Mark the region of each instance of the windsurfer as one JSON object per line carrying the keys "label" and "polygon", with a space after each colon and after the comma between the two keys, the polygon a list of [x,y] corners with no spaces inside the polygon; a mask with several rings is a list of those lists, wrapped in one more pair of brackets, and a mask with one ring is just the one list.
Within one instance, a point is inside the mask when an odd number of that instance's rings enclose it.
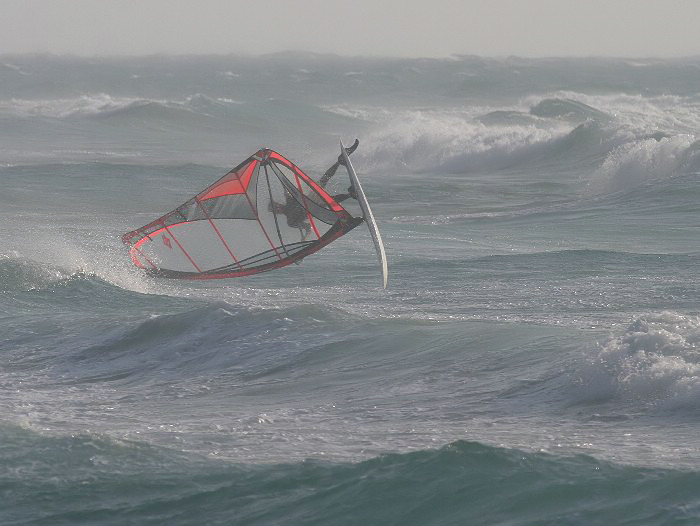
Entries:
{"label": "windsurfer", "polygon": [[294,228],[298,228],[302,236],[302,240],[306,240],[311,230],[311,226],[308,220],[308,214],[304,207],[285,189],[285,204],[278,203],[273,200],[270,201],[268,209],[275,214],[282,214],[286,216],[287,226]]}
{"label": "windsurfer", "polygon": [[[299,202],[286,188],[285,190],[285,203],[278,203],[272,200],[269,203],[268,209],[275,214],[281,214],[286,216],[287,226],[294,228],[298,228],[302,236],[302,240],[306,240],[311,230],[311,226],[308,220],[308,214],[304,207]],[[354,187],[350,186],[346,192],[332,196],[335,201],[339,203],[349,198],[357,199]]]}

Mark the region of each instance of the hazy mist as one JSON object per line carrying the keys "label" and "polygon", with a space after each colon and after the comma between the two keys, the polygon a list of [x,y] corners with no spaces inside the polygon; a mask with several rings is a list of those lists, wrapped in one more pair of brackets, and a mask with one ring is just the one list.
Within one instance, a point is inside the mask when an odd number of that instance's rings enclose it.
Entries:
{"label": "hazy mist", "polygon": [[700,54],[700,32],[696,29],[700,16],[700,1],[607,0],[491,0],[487,1],[435,0],[415,3],[395,0],[362,0],[335,2],[326,0],[259,0],[255,1],[197,0],[0,0],[0,53],[43,53],[90,55],[204,54],[260,54],[288,50],[355,55],[417,57],[442,57],[456,54],[542,56],[684,56]]}

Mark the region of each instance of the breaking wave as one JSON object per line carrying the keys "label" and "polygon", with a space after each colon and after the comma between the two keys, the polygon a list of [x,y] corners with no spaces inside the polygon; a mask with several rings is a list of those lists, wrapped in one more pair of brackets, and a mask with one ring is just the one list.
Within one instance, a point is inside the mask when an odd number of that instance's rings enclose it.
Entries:
{"label": "breaking wave", "polygon": [[538,96],[528,96],[511,106],[475,106],[390,110],[385,106],[317,105],[274,98],[266,100],[243,102],[232,96],[212,96],[201,93],[170,99],[119,96],[106,93],[97,93],[57,99],[0,99],[0,115],[11,119],[42,118],[60,125],[78,119],[90,119],[100,126],[102,121],[117,129],[124,127],[131,135],[134,124],[148,122],[150,127],[193,136],[200,132],[226,134],[237,140],[265,128],[274,140],[278,129],[304,129],[305,133],[336,134],[342,129],[363,136],[363,146],[357,155],[366,172],[381,172],[389,170],[458,174],[484,173],[528,167],[544,172],[570,174],[578,185],[580,195],[594,195],[617,192],[656,180],[700,170],[699,143],[695,132],[700,126],[700,102],[693,97],[663,95],[652,97],[623,94],[595,96],[572,92],[557,92]]}
{"label": "breaking wave", "polygon": [[642,410],[666,411],[671,410],[700,410],[700,317],[677,314],[670,311],[636,318],[622,333],[603,344],[595,357],[585,368],[579,378],[579,388],[576,393],[577,403],[595,403],[614,401],[638,407]]}
{"label": "breaking wave", "polygon": [[683,134],[670,137],[659,136],[634,140],[612,149],[591,176],[585,192],[590,195],[623,191],[651,181],[665,179],[700,170],[700,142],[692,135]]}
{"label": "breaking wave", "polygon": [[[581,195],[595,195],[619,192],[650,182],[700,170],[700,145],[695,134],[700,118],[700,110],[694,100],[676,97],[647,100],[640,97],[594,97],[579,95],[580,99],[562,98],[526,99],[523,107],[501,109],[473,108],[464,111],[431,109],[413,110],[386,117],[374,115],[376,127],[360,155],[373,171],[402,170],[414,173],[431,172],[458,174],[484,173],[528,167],[555,174],[571,174]],[[356,118],[370,118],[368,109],[344,109],[345,113]],[[601,109],[588,104],[600,104]]]}

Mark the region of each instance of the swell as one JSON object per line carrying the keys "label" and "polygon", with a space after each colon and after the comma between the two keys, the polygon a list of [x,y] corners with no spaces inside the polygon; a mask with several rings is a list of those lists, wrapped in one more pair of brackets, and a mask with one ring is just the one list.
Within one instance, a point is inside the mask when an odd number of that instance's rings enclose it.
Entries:
{"label": "swell", "polygon": [[52,120],[77,123],[94,121],[109,126],[123,126],[126,130],[137,124],[153,127],[169,125],[174,128],[166,131],[179,131],[179,127],[189,127],[193,134],[198,129],[202,132],[220,132],[230,129],[252,132],[263,130],[272,131],[276,124],[294,123],[298,127],[326,127],[355,120],[349,117],[313,104],[282,98],[274,98],[263,101],[241,101],[226,97],[217,97],[199,93],[176,99],[147,98],[116,96],[104,93],[82,95],[76,98],[56,99],[20,99],[0,100],[0,115],[8,127],[17,124],[14,119],[25,120],[40,119],[44,126],[50,125]]}
{"label": "swell", "polygon": [[448,258],[417,258],[405,257],[395,263],[397,270],[405,270],[416,267],[436,267],[447,270],[465,267],[476,269],[491,269],[503,271],[507,269],[528,269],[532,272],[550,272],[557,267],[563,272],[572,272],[576,270],[584,274],[601,272],[603,265],[606,270],[625,269],[654,268],[654,272],[664,268],[677,270],[681,268],[689,269],[697,263],[697,254],[695,250],[689,253],[670,254],[638,253],[621,250],[585,249],[559,249],[521,253],[481,255]]}
{"label": "swell", "polygon": [[248,524],[356,524],[360,522],[390,524],[506,524],[579,524],[604,523],[685,524],[700,519],[700,476],[697,472],[629,467],[601,461],[582,455],[568,457],[492,447],[473,442],[457,441],[439,449],[384,455],[360,463],[333,463],[312,460],[293,464],[254,465],[232,464],[99,436],[47,437],[5,426],[0,428],[2,438],[0,483],[6,498],[0,516],[4,524],[56,524],[82,522],[97,524],[189,524],[203,521],[209,524],[243,523]]}
{"label": "swell", "polygon": [[[604,193],[589,192],[590,183],[582,185],[575,181],[525,181],[496,177],[487,182],[481,178],[448,179],[443,186],[421,186],[419,182],[406,179],[405,184],[392,191],[392,195],[408,200],[417,194],[435,203],[430,210],[409,214],[395,206],[391,221],[399,225],[430,225],[447,227],[445,233],[451,232],[450,225],[494,225],[512,223],[532,223],[553,224],[557,222],[578,223],[583,221],[604,222],[619,222],[623,217],[626,224],[646,223],[653,217],[662,223],[672,219],[682,225],[688,224],[688,216],[695,211],[698,195],[698,171],[669,171],[654,177],[641,175],[628,185],[609,186]],[[508,191],[516,183],[519,188],[511,201],[491,202],[495,194]]]}
{"label": "swell", "polygon": [[[35,339],[26,341],[24,330],[7,329],[5,343],[11,350],[4,358],[8,373],[36,376],[52,386],[99,384],[104,387],[157,385],[166,382],[188,382],[198,379],[206,383],[235,389],[241,393],[265,383],[285,382],[292,389],[299,380],[330,381],[354,373],[368,380],[382,374],[402,376],[405,372],[393,365],[399,353],[405,359],[439,347],[441,329],[419,321],[403,320],[370,321],[344,311],[317,304],[262,308],[238,306],[221,302],[215,303],[196,302],[164,298],[156,303],[126,299],[119,306],[97,306],[99,314],[80,312],[52,313],[48,322],[39,323],[37,319],[23,319],[27,330],[33,329]],[[66,326],[63,318],[77,318],[75,324]],[[157,304],[169,309],[171,313],[158,313]],[[21,318],[15,314],[5,322]]]}

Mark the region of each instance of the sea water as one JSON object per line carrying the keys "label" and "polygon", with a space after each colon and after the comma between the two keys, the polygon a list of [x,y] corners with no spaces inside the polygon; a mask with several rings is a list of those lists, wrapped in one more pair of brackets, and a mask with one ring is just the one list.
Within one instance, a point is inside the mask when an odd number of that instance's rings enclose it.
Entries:
{"label": "sea water", "polygon": [[[700,262],[698,214],[700,210],[700,60],[542,59],[455,57],[444,59],[380,59],[287,53],[264,56],[84,58],[37,55],[0,58],[0,524],[697,524],[700,520]],[[389,264],[389,288],[384,292],[369,232],[362,226],[295,266],[232,281],[190,282],[149,278],[133,266],[119,236],[174,208],[261,147],[275,148],[316,179],[337,158],[339,138],[348,144],[360,138],[353,160],[384,238]]]}

